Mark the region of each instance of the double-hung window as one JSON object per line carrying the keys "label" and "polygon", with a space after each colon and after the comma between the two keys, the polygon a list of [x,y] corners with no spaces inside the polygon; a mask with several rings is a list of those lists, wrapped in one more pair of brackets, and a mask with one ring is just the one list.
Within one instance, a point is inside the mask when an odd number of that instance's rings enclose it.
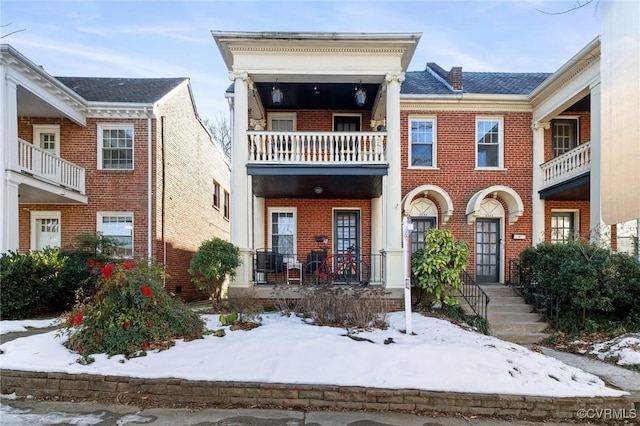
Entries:
{"label": "double-hung window", "polygon": [[477,162],[477,168],[503,168],[503,122],[502,118],[476,118],[476,125]]}
{"label": "double-hung window", "polygon": [[225,189],[224,194],[224,218],[229,219],[230,217],[230,195]]}
{"label": "double-hung window", "polygon": [[98,124],[98,169],[107,170],[133,170],[134,128],[132,124]]}
{"label": "double-hung window", "polygon": [[216,181],[214,179],[213,184],[213,207],[217,209],[221,208],[220,207],[220,184]]}
{"label": "double-hung window", "polygon": [[97,212],[97,229],[103,236],[108,237],[114,240],[116,245],[114,254],[119,257],[133,257],[133,213],[127,212]]}
{"label": "double-hung window", "polygon": [[409,118],[409,135],[410,167],[436,167],[436,122],[434,118]]}

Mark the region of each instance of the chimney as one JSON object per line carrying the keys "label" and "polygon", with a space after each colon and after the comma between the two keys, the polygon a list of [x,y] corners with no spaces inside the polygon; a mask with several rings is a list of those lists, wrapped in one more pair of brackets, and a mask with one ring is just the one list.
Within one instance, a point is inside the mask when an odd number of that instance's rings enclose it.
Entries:
{"label": "chimney", "polygon": [[447,76],[447,81],[451,86],[454,91],[462,91],[462,67],[452,67]]}

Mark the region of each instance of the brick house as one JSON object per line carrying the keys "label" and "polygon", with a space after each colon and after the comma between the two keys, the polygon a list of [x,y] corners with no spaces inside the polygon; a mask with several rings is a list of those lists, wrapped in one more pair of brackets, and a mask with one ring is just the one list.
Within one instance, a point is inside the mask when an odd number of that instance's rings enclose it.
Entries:
{"label": "brick house", "polygon": [[229,291],[253,287],[264,297],[269,297],[268,285],[279,282],[306,283],[307,263],[314,262],[323,242],[327,253],[342,253],[353,244],[357,258],[367,262],[368,283],[382,285],[400,299],[404,286],[402,256],[402,222],[405,215],[412,218],[411,249],[420,247],[424,230],[432,227],[447,228],[471,246],[468,271],[479,282],[505,282],[509,264],[525,248],[545,240],[560,241],[576,235],[615,246],[615,227],[605,227],[601,219],[598,157],[600,129],[599,70],[599,38],[593,41],[554,74],[467,72],[456,66],[447,71],[429,62],[422,71],[406,71],[421,34],[267,33],[212,31],[233,83],[226,95],[233,99],[232,186],[231,204],[233,211],[231,241],[241,248],[243,262]]}
{"label": "brick house", "polygon": [[1,251],[13,250],[26,251],[51,246],[71,246],[79,235],[101,233],[122,240],[122,257],[151,258],[166,265],[173,275],[166,283],[166,288],[185,300],[201,299],[207,296],[195,290],[187,270],[192,255],[204,240],[215,237],[229,239],[230,164],[198,116],[188,78],[133,79],[129,78],[54,77],[8,45],[2,45],[1,87],[2,91],[2,148],[3,182],[0,186],[3,203],[0,231]]}

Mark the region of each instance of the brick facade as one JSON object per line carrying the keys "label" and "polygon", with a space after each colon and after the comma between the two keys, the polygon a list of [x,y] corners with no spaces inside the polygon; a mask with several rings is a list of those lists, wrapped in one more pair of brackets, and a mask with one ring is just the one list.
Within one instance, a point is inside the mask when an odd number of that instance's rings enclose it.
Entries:
{"label": "brick facade", "polygon": [[[146,258],[149,252],[157,262],[164,263],[174,276],[166,281],[166,288],[186,300],[206,299],[206,294],[195,290],[187,270],[192,255],[203,241],[215,237],[229,239],[229,222],[221,210],[212,206],[213,181],[219,182],[222,191],[230,192],[230,176],[229,165],[219,147],[215,146],[195,112],[189,87],[186,84],[157,106],[157,116],[151,119],[123,117],[87,117],[87,125],[83,127],[67,119],[24,117],[18,117],[18,137],[27,141],[33,141],[33,126],[40,124],[55,124],[60,126],[60,157],[85,169],[85,182],[88,204],[20,204],[19,221],[20,252],[31,249],[31,212],[42,211],[61,212],[61,247],[74,246],[77,235],[97,233],[97,212],[133,212],[133,244],[135,257]],[[134,129],[134,170],[98,170],[98,124],[131,124]],[[148,248],[149,234],[148,149],[151,143],[151,249]]]}

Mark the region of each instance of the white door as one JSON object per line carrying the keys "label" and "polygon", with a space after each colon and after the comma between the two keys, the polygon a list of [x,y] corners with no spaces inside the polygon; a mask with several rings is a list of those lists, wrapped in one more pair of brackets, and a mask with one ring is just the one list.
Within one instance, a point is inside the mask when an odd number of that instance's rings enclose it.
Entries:
{"label": "white door", "polygon": [[59,137],[60,131],[59,126],[37,125],[34,128],[34,142],[41,151],[35,154],[34,162],[36,169],[36,173],[46,178],[48,178],[57,182],[59,180],[60,170],[58,158],[60,154]]}
{"label": "white door", "polygon": [[31,212],[31,250],[40,250],[49,247],[61,247],[61,217],[60,212]]}

